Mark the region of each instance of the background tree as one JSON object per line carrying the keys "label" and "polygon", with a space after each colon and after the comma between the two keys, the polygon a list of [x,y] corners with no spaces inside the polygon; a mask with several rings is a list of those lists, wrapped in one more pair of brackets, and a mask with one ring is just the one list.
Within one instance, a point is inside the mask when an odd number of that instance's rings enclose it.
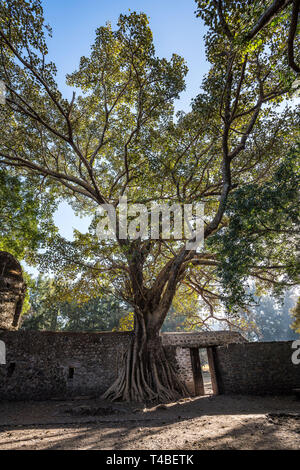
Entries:
{"label": "background tree", "polygon": [[61,303],[58,292],[55,288],[55,285],[53,279],[45,279],[40,275],[35,279],[31,279],[29,294],[29,310],[23,317],[21,327],[22,329],[37,330],[45,330],[56,331],[60,329],[63,324],[60,314],[60,307]]}
{"label": "background tree", "polygon": [[[43,191],[37,191],[41,186],[41,178],[34,176],[20,177],[17,172],[11,169],[9,171],[0,164],[0,250],[9,252],[18,259],[21,263],[25,261],[31,265],[36,265],[36,253],[45,246],[47,240],[56,233],[56,229],[53,219],[53,215],[58,203],[55,197],[53,190],[44,186]],[[21,314],[27,313],[30,308],[29,292],[34,283],[30,274],[26,271],[27,267],[23,265],[23,275],[27,287]]]}
{"label": "background tree", "polygon": [[295,333],[300,333],[300,297],[298,297],[297,303],[295,307],[292,309],[291,310],[292,317],[294,318],[294,323],[293,321],[292,328],[297,332]]}
{"label": "background tree", "polygon": [[276,299],[266,295],[255,299],[258,303],[251,310],[250,314],[245,315],[247,323],[254,323],[255,327],[247,331],[246,336],[249,340],[260,341],[286,341],[298,339],[299,335],[292,329],[292,319],[291,310],[295,303],[295,292],[292,290],[288,290],[285,294],[281,302],[276,302]]}
{"label": "background tree", "polygon": [[[56,331],[134,331],[134,312],[130,310],[130,306],[118,299],[108,295],[92,298],[84,302],[78,302],[71,297],[67,287],[62,285],[53,278],[46,278],[40,275],[35,280],[30,278],[29,287],[28,306],[22,322],[22,329],[29,330]],[[162,328],[162,332],[185,331],[186,327],[186,317],[190,315],[190,311],[182,309],[182,305],[175,302],[176,308],[172,306],[169,311]]]}
{"label": "background tree", "polygon": [[39,178],[22,178],[16,174],[8,171],[0,165],[0,250],[7,251],[11,253],[20,260],[26,258],[32,262],[35,254],[43,245],[49,237],[55,233],[56,229],[53,221],[52,216],[57,206],[54,196],[51,192],[44,194],[37,191],[39,183]]}
{"label": "background tree", "polygon": [[[55,65],[46,62],[45,30],[40,1],[34,0],[25,3],[16,0],[2,3],[0,9],[0,38],[1,78],[5,80],[8,92],[6,105],[1,111],[0,164],[26,173],[42,175],[80,213],[95,216],[87,234],[76,232],[74,242],[67,242],[60,237],[54,237],[48,252],[41,257],[42,266],[56,270],[64,280],[68,279],[75,298],[83,300],[108,292],[118,295],[133,308],[135,317],[135,333],[118,378],[105,394],[107,398],[133,400],[172,400],[186,392],[165,355],[159,334],[177,290],[181,285],[196,291],[211,313],[227,297],[218,290],[223,280],[220,265],[224,260],[218,255],[219,243],[207,243],[201,253],[186,249],[185,240],[159,240],[121,239],[118,226],[115,241],[97,241],[95,234],[97,207],[110,202],[118,210],[119,197],[127,193],[129,204],[140,203],[150,206],[152,202],[205,203],[205,228],[204,235],[206,242],[229,223],[224,217],[230,194],[236,191],[246,192],[249,184],[262,185],[270,179],[295,139],[295,114],[288,108],[277,114],[274,106],[289,96],[294,77],[280,48],[286,38],[285,21],[265,26],[262,40],[246,50],[236,48],[233,39],[226,37],[212,21],[206,41],[206,49],[211,68],[202,85],[203,92],[194,100],[192,111],[173,120],[173,102],[184,88],[184,77],[187,70],[182,58],[174,55],[170,61],[156,57],[147,17],[143,14],[120,15],[117,31],[113,31],[109,24],[98,29],[90,57],[81,58],[78,70],[68,77],[68,84],[82,91],[83,95],[68,102],[61,95],[55,82]],[[266,250],[257,268],[282,276],[285,269],[269,263],[270,250]],[[295,270],[287,270],[287,278],[293,280]],[[250,274],[257,277],[255,266]],[[249,6],[244,13],[249,16]]]}
{"label": "background tree", "polygon": [[56,283],[55,279],[39,277],[31,284],[29,300],[30,302],[30,310],[28,314],[23,317],[22,329],[60,331],[111,331],[117,328],[121,319],[127,314],[128,310],[127,305],[112,297],[100,297],[92,298],[82,304],[69,297],[63,286]]}

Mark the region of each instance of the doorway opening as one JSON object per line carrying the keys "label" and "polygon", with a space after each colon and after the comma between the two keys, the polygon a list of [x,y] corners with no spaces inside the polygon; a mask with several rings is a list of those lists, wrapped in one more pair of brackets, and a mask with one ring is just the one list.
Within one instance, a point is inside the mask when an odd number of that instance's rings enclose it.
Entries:
{"label": "doorway opening", "polygon": [[207,348],[190,348],[190,354],[194,385],[194,395],[197,396],[208,395],[218,395],[218,386],[216,376],[214,361],[214,352],[212,347]]}
{"label": "doorway opening", "polygon": [[203,348],[200,348],[199,351],[200,361],[204,387],[204,395],[209,395],[213,394],[212,382],[211,377],[210,369],[208,360],[207,349]]}

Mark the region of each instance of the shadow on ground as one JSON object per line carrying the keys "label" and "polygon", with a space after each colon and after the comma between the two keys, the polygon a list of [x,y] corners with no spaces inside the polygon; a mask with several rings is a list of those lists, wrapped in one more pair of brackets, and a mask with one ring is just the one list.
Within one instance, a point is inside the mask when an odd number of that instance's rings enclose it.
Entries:
{"label": "shadow on ground", "polygon": [[212,395],[182,401],[157,407],[147,408],[140,404],[110,403],[99,400],[73,400],[61,402],[50,401],[44,402],[6,402],[0,404],[0,449],[73,449],[132,450],[187,449],[191,450],[202,449],[300,449],[300,402],[291,397],[256,397]]}

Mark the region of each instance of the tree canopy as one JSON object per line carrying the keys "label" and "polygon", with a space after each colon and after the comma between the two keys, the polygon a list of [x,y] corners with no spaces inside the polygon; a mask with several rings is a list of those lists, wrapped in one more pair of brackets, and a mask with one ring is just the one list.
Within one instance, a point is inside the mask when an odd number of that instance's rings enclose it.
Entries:
{"label": "tree canopy", "polygon": [[297,36],[298,19],[300,4],[299,0],[275,0],[267,2],[259,0],[253,0],[249,2],[242,0],[196,0],[198,7],[197,13],[200,17],[204,18],[207,23],[212,24],[230,40],[234,39],[237,47],[253,48],[253,38],[260,44],[268,26],[274,27],[281,26],[284,21],[287,40],[280,45],[282,52],[287,54],[289,66],[296,72],[300,74],[299,61],[299,51],[296,44]]}

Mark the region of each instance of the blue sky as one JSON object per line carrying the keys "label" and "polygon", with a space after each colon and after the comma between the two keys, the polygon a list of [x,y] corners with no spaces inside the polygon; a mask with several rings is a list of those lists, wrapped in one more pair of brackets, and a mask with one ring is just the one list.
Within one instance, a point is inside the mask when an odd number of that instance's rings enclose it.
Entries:
{"label": "blue sky", "polygon": [[[176,110],[182,109],[188,111],[191,100],[199,91],[203,75],[207,72],[208,66],[205,56],[203,36],[205,32],[202,22],[194,13],[196,5],[194,0],[106,0],[42,0],[46,22],[50,24],[53,30],[53,38],[48,41],[50,59],[54,61],[58,70],[57,80],[60,88],[65,97],[71,97],[73,91],[65,85],[65,75],[76,69],[81,55],[89,55],[90,47],[94,40],[96,28],[110,21],[114,27],[120,13],[128,13],[129,9],[133,11],[143,11],[149,16],[150,24],[153,34],[157,56],[170,58],[173,52],[185,57],[189,70],[186,81],[186,91],[182,93],[180,99],[176,105]],[[86,231],[88,224],[88,219],[81,219],[75,216],[71,208],[66,204],[61,204],[55,216],[55,221],[59,228],[61,234],[71,240],[74,227],[82,231]]]}

